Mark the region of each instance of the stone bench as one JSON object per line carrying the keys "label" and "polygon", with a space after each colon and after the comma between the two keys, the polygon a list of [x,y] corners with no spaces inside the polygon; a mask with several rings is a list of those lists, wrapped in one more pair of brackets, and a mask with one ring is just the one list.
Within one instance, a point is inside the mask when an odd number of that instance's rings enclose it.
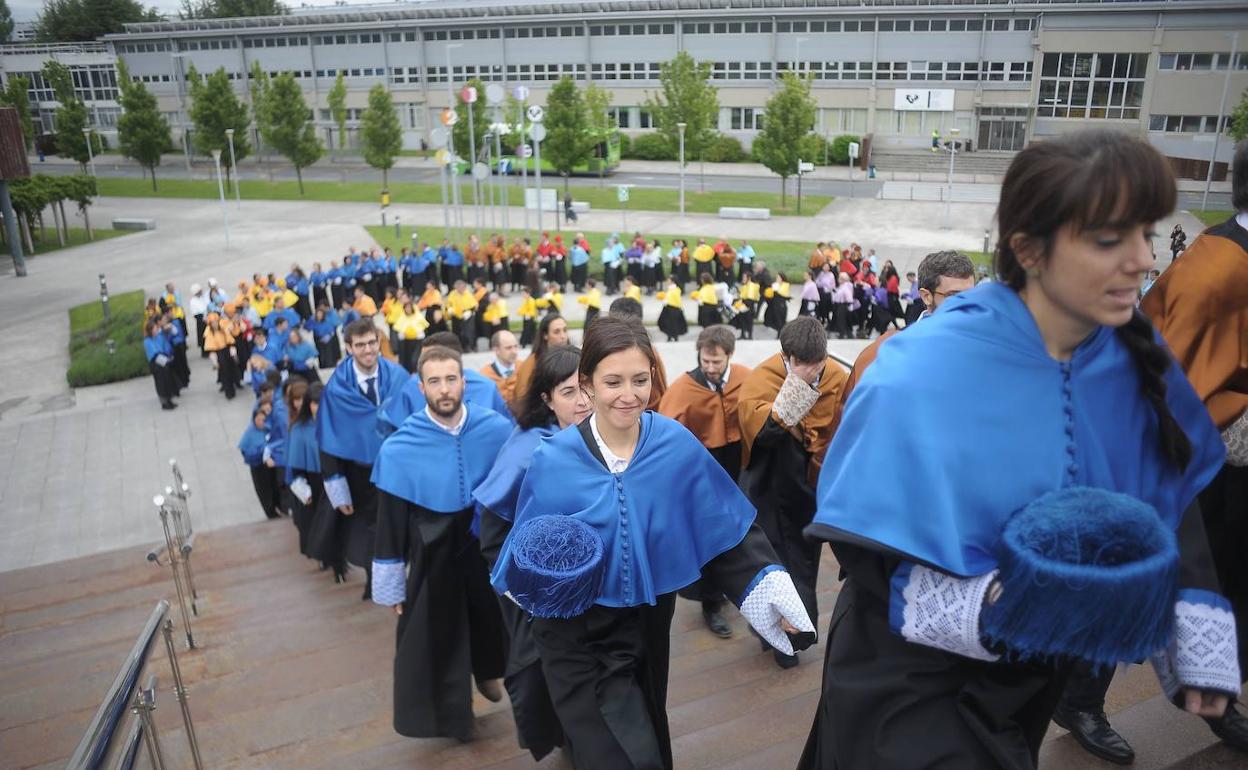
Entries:
{"label": "stone bench", "polygon": [[124,230],[133,231],[152,230],[156,229],[156,220],[148,218],[114,218],[112,221],[112,228],[116,230]]}
{"label": "stone bench", "polygon": [[572,210],[579,214],[583,213],[587,213],[591,211],[591,205],[589,202],[579,201],[572,201]]}
{"label": "stone bench", "polygon": [[769,220],[771,217],[770,210],[766,208],[732,207],[720,207],[718,214],[719,218],[734,219],[761,220]]}

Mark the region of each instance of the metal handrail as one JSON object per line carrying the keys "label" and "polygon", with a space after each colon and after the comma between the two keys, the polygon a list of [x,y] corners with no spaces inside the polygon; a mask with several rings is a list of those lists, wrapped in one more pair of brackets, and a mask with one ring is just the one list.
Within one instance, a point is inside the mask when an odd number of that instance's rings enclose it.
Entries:
{"label": "metal handrail", "polygon": [[[135,719],[131,721],[131,726],[126,738],[122,745],[118,754],[118,759],[112,770],[133,770],[138,758],[140,743],[144,741],[146,735],[142,720]],[[145,690],[153,692],[153,700],[156,683],[156,675],[152,674],[149,678]]]}
{"label": "metal handrail", "polygon": [[67,770],[97,769],[101,766],[120,720],[132,700],[140,672],[151,652],[154,639],[169,611],[169,602],[162,600],[157,603],[138,638],[125,660],[103,701],[68,763]]}
{"label": "metal handrail", "polygon": [[165,547],[155,549],[147,554],[148,560],[160,564],[159,556],[162,550],[168,557],[168,564],[171,569],[175,590],[188,649],[195,649],[195,644],[190,619],[191,613],[197,614],[194,597],[188,586],[189,576],[184,574],[185,558],[184,544],[178,537],[170,522],[171,517],[176,519],[177,505],[172,505],[161,494],[153,497],[153,503],[157,508],[165,539]]}

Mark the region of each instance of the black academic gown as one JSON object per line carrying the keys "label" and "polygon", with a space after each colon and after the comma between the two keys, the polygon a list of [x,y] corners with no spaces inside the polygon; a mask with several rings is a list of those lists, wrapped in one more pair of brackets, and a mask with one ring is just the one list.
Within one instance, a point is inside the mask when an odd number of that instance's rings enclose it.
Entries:
{"label": "black academic gown", "polygon": [[377,516],[377,490],[371,482],[372,465],[364,465],[332,455],[322,451],[320,455],[322,479],[340,475],[346,479],[352,499],[353,514],[345,515],[333,508],[326,496],[320,504],[310,541],[313,556],[332,565],[339,565],[345,561],[367,569],[371,568]]}
{"label": "black academic gown", "polygon": [[394,726],[397,733],[411,737],[440,737],[471,738],[473,724],[471,675],[477,682],[503,677],[505,668],[504,631],[497,598],[490,585],[486,564],[470,531],[473,515],[472,507],[450,514],[428,510],[382,490],[377,491],[376,559],[404,559],[409,566],[403,611],[398,620],[394,676]]}
{"label": "black academic gown", "polygon": [[[827,633],[822,695],[798,770],[828,770],[863,767],[986,768],[1036,770],[1040,747],[1073,662],[1021,663],[979,661],[908,641],[891,630],[889,623],[890,578],[899,564],[898,557],[878,551],[879,545],[866,541],[851,545],[843,532],[834,535],[817,523],[807,531],[815,538],[838,537],[832,547],[846,576]],[[1191,504],[1177,533],[1180,551],[1179,586],[1217,591],[1217,580],[1199,507]]]}
{"label": "black academic gown", "polygon": [[[507,597],[500,596],[499,601],[507,642],[506,668],[504,678],[516,725],[519,745],[530,752],[536,762],[557,748],[565,745],[564,733],[553,705],[541,664],[540,654],[532,632],[532,617]],[[492,572],[502,546],[512,527],[512,523],[484,508],[481,512],[479,541],[482,554]]]}
{"label": "black academic gown", "polygon": [[[670,593],[660,596],[656,604],[619,608],[594,605],[586,613],[569,619],[533,618],[532,629],[554,705],[564,729],[575,767],[599,770],[659,770],[673,767],[666,703],[670,657],[670,628],[676,596]],[[703,566],[702,578],[729,596],[740,598],[751,581],[765,565],[779,563],[763,532],[754,524],[740,543]],[[578,428],[591,453],[606,466],[586,420]]]}

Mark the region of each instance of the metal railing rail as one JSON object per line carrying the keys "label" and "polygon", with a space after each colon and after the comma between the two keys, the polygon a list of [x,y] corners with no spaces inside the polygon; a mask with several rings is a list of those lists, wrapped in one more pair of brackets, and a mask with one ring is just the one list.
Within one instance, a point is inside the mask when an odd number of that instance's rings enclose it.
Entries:
{"label": "metal railing rail", "polygon": [[140,672],[151,652],[153,640],[169,610],[169,603],[162,599],[153,610],[91,722],[68,763],[67,770],[94,770],[101,766],[119,722],[136,689]]}
{"label": "metal railing rail", "polygon": [[176,458],[170,458],[169,463],[174,480],[173,486],[175,493],[184,503],[185,524],[187,533],[193,532],[193,528],[191,523],[189,507],[189,499],[191,495],[191,487],[186,483],[178,465]]}
{"label": "metal railing rail", "polygon": [[[145,740],[142,722],[137,719],[131,720],[131,726],[126,738],[121,747],[117,760],[112,770],[133,770],[138,758],[140,744]],[[154,677],[149,681],[149,685],[154,685]]]}
{"label": "metal railing rail", "polygon": [[171,569],[185,636],[187,648],[192,650],[196,647],[190,620],[191,612],[197,613],[195,601],[187,584],[188,578],[184,573],[185,558],[192,544],[180,542],[171,521],[176,516],[175,509],[163,495],[157,495],[152,500],[157,509],[165,539],[165,544],[154,549],[147,554],[147,560],[160,565],[161,552],[167,556],[167,562]]}
{"label": "metal railing rail", "polygon": [[174,537],[180,557],[185,584],[189,594],[193,613],[197,615],[197,607],[195,603],[198,597],[191,569],[190,560],[191,549],[187,545],[193,542],[194,534],[191,530],[186,498],[173,487],[166,486],[164,497],[169,508]]}

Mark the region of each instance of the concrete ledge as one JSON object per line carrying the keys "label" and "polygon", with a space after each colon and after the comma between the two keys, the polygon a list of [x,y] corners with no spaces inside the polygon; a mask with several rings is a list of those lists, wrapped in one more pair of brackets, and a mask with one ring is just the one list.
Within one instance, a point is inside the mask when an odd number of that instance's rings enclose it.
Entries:
{"label": "concrete ledge", "polygon": [[116,230],[126,230],[133,231],[152,230],[156,230],[156,220],[148,218],[114,218],[112,221],[112,228]]}
{"label": "concrete ledge", "polygon": [[571,206],[572,210],[578,213],[586,213],[591,211],[591,203],[580,201],[573,201]]}
{"label": "concrete ledge", "polygon": [[770,210],[766,208],[728,207],[720,207],[718,214],[719,218],[732,219],[761,220],[769,220],[771,217]]}

